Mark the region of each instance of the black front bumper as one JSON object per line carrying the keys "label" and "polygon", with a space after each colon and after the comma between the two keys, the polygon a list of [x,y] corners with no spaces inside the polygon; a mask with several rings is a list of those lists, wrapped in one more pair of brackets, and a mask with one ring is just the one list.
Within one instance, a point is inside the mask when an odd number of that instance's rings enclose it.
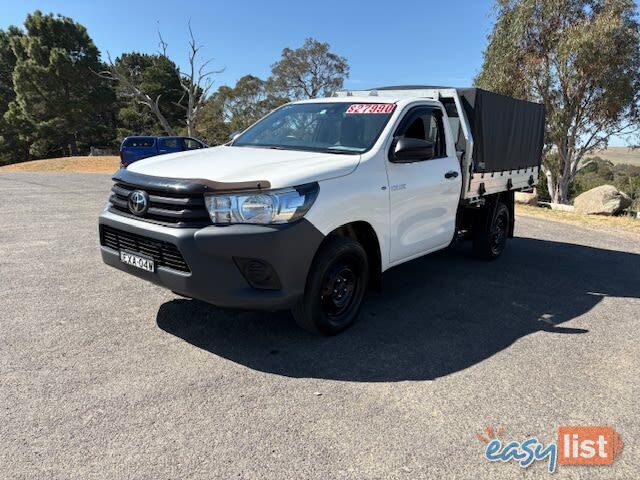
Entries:
{"label": "black front bumper", "polygon": [[[223,307],[276,310],[291,308],[303,294],[307,277],[314,255],[325,236],[305,219],[290,224],[275,226],[241,225],[219,226],[212,225],[202,228],[172,228],[122,216],[105,210],[98,219],[101,225],[153,240],[175,245],[187,264],[188,272],[160,265],[151,273],[121,262],[118,250],[101,244],[101,252],[104,263],[184,295]],[[252,287],[238,266],[252,258],[273,268],[278,281],[271,284],[269,289]]]}

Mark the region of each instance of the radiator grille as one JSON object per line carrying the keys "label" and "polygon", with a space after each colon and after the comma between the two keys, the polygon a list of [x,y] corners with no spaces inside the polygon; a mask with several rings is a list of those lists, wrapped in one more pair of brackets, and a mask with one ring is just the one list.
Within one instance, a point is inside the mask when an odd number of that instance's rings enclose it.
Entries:
{"label": "radiator grille", "polygon": [[105,225],[100,225],[100,244],[118,251],[123,250],[139,254],[153,258],[156,265],[165,267],[184,272],[191,272],[184,259],[176,246],[169,242],[152,239],[139,235],[127,232]]}
{"label": "radiator grille", "polygon": [[[109,201],[112,205],[110,210],[114,213],[172,227],[188,227],[199,228],[211,224],[210,218],[205,205],[203,195],[191,195],[160,191],[149,191],[117,182],[112,188],[112,192]],[[142,190],[148,194],[149,206],[144,215],[133,215],[129,209],[128,204],[129,195],[136,190]]]}

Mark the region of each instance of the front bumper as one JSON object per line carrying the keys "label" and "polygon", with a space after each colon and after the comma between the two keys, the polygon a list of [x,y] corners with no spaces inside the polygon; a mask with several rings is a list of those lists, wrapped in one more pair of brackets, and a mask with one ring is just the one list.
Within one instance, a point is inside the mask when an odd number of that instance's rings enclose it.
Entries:
{"label": "front bumper", "polygon": [[[304,218],[292,224],[273,226],[245,225],[217,226],[212,225],[202,228],[172,228],[123,216],[104,210],[99,217],[99,224],[154,240],[168,242],[176,246],[191,271],[184,272],[158,265],[155,272],[148,272],[121,262],[118,250],[101,244],[102,259],[106,264],[169,289],[180,294],[223,307],[273,310],[291,308],[303,294],[307,277],[314,255],[325,236]],[[257,259],[270,265],[277,275],[280,289],[261,289],[252,287],[239,268],[236,259]]]}

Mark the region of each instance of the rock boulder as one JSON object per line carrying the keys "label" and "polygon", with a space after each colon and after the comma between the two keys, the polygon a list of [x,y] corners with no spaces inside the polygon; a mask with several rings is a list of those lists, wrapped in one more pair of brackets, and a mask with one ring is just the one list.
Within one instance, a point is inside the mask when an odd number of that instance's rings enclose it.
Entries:
{"label": "rock boulder", "polygon": [[574,200],[575,212],[583,214],[614,215],[618,213],[630,206],[632,201],[630,197],[624,193],[617,190],[614,186],[608,185],[602,185],[581,194]]}
{"label": "rock boulder", "polygon": [[535,193],[531,193],[521,192],[515,191],[515,202],[517,203],[536,206],[538,203],[538,195]]}

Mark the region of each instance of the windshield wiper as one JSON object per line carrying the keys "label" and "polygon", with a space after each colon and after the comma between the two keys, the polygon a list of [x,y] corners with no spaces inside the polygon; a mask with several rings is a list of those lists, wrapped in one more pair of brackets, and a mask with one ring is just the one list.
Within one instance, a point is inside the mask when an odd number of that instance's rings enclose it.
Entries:
{"label": "windshield wiper", "polygon": [[325,149],[319,150],[323,153],[347,154],[359,154],[362,153],[356,150],[346,149],[338,147],[330,147]]}
{"label": "windshield wiper", "polygon": [[307,147],[296,145],[287,146],[283,145],[272,145],[250,144],[245,145],[241,144],[239,145],[233,145],[240,147],[247,146],[247,147],[271,149],[276,150],[291,150],[313,152],[322,153],[345,154],[359,154],[363,153],[357,150],[347,149],[339,147],[329,147],[325,148],[311,147]]}
{"label": "windshield wiper", "polygon": [[242,147],[261,148],[279,150],[290,150],[290,148],[278,145],[272,145],[250,144],[234,144],[231,146]]}

